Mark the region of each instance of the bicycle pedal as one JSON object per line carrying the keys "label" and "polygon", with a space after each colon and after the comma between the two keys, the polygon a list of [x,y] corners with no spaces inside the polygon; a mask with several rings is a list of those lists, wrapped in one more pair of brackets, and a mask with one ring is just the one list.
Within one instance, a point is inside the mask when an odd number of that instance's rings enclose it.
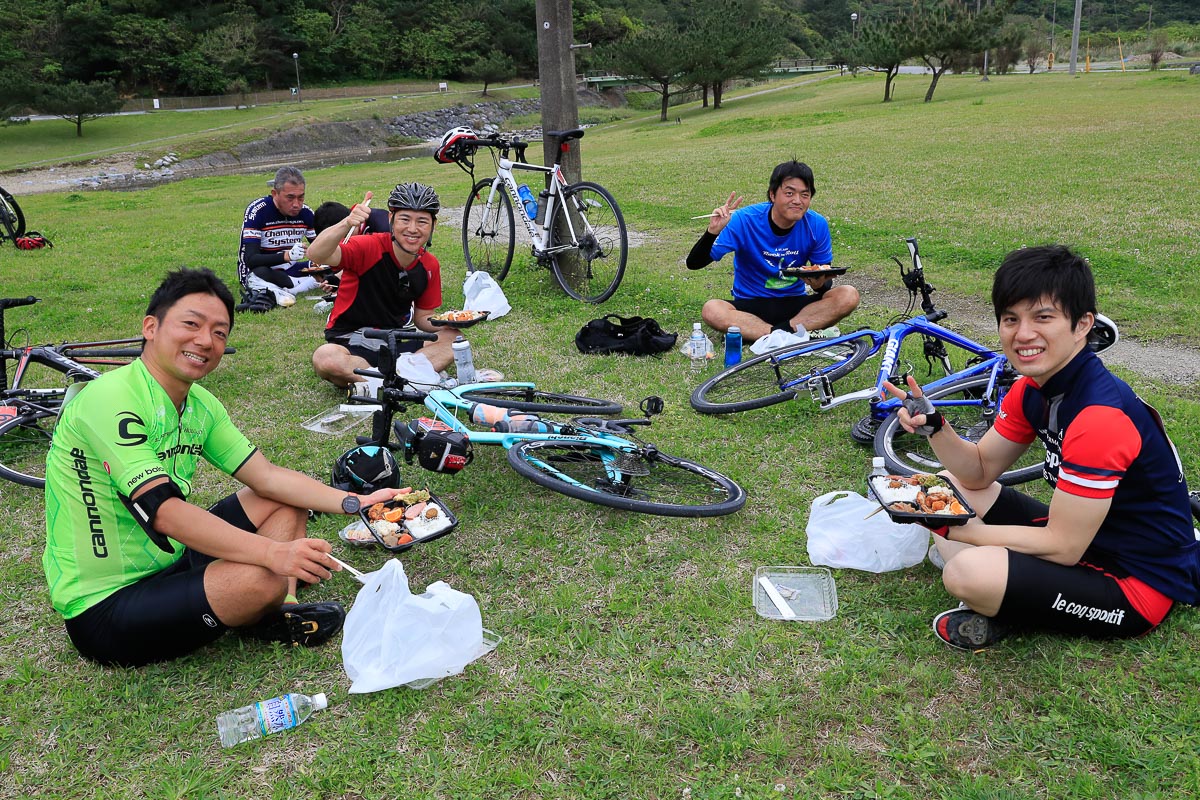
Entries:
{"label": "bicycle pedal", "polygon": [[827,406],[832,402],[833,396],[832,383],[826,375],[820,375],[809,378],[806,384],[812,399],[822,407]]}

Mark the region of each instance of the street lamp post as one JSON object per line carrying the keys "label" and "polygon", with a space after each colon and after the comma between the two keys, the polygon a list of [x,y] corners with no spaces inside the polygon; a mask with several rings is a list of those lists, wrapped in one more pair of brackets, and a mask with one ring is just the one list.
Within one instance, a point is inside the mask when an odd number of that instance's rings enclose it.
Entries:
{"label": "street lamp post", "polygon": [[300,76],[299,69],[299,53],[293,52],[292,56],[294,61],[296,73],[296,82],[297,102],[302,103]]}
{"label": "street lamp post", "polygon": [[857,21],[859,17],[858,12],[853,12],[850,16],[852,23],[852,38],[855,39],[857,38]]}

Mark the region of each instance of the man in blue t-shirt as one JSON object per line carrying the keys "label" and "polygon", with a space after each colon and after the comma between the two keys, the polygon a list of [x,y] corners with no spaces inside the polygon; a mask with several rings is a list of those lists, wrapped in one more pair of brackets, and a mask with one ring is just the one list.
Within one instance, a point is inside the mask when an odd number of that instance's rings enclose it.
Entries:
{"label": "man in blue t-shirt", "polygon": [[308,273],[310,265],[306,258],[306,246],[316,237],[313,212],[305,203],[305,180],[299,169],[284,166],[277,171],[269,195],[254,201],[246,209],[241,234],[238,264],[238,279],[248,292],[264,292],[270,295],[278,305],[286,307],[295,304],[295,295],[318,288],[318,281]]}
{"label": "man in blue t-shirt", "polygon": [[734,252],[733,301],[712,298],[703,305],[702,318],[708,325],[723,333],[736,324],[747,341],[752,342],[777,329],[804,335],[831,326],[850,314],[858,306],[859,294],[855,288],[846,284],[835,286],[832,275],[796,276],[789,273],[807,265],[831,266],[833,257],[828,222],[809,207],[816,190],[812,170],[805,164],[794,160],[777,165],[771,176],[767,195],[768,201],[737,210],[742,198],[735,192],[710,216],[708,226],[686,259],[687,268],[697,270]]}

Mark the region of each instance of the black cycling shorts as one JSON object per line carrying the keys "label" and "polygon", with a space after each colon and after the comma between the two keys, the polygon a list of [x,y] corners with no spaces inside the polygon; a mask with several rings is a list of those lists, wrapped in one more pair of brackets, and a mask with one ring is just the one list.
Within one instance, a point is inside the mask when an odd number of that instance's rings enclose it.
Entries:
{"label": "black cycling shorts", "polygon": [[295,285],[291,276],[288,275],[286,271],[272,267],[259,267],[252,270],[250,273],[264,281],[284,290],[291,290]]}
{"label": "black cycling shorts", "polygon": [[[1008,550],[1008,579],[1003,600],[996,617],[1001,622],[1024,628],[1033,628],[1096,638],[1127,638],[1143,635],[1160,624],[1174,604],[1171,600],[1113,563],[1101,563],[1089,554],[1076,565],[1065,566],[1034,556]],[[1004,487],[995,502],[981,520],[987,524],[1006,524],[1042,527],[1047,523],[1048,506],[1009,487]]]}
{"label": "black cycling shorts", "polygon": [[794,332],[790,320],[808,305],[819,300],[821,295],[808,294],[773,298],[749,298],[733,299],[732,303],[735,309],[755,316],[777,329]]}
{"label": "black cycling shorts", "polygon": [[[178,658],[218,639],[229,628],[218,620],[209,603],[204,590],[204,575],[207,567],[215,558],[187,548],[181,558],[169,567],[121,589],[65,623],[69,637],[82,655],[102,665],[132,667]],[[208,511],[236,527],[253,533],[257,530],[246,515],[236,495],[230,495],[212,506]]]}

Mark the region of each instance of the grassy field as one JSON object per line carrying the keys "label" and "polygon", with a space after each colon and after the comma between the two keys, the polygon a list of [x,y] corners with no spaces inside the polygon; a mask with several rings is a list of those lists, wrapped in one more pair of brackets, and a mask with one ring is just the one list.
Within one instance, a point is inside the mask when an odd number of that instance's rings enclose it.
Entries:
{"label": "grassy field", "polygon": [[[935,640],[928,622],[952,603],[929,564],[883,575],[837,571],[838,614],[831,622],[786,624],[761,620],[750,605],[751,579],[758,565],[808,564],[804,530],[813,498],[832,489],[859,489],[870,455],[847,436],[863,408],[818,412],[808,400],[726,418],[700,417],[686,403],[695,381],[684,360],[581,356],[571,342],[578,327],[601,313],[654,316],[669,330],[686,332],[704,300],[728,293],[729,265],[688,273],[682,261],[702,226],[688,217],[709,211],[733,189],[757,200],[774,163],[794,156],[814,165],[819,192],[813,206],[832,220],[837,262],[894,288],[851,318],[859,326],[883,323],[904,299],[889,256],[903,254],[903,237],[918,235],[931,282],[943,293],[983,300],[1002,254],[1020,245],[1066,240],[1090,257],[1101,285],[1101,308],[1135,339],[1196,346],[1199,310],[1195,143],[1200,133],[1200,80],[1182,75],[1056,75],[943,78],[934,104],[921,103],[926,78],[901,76],[895,103],[881,105],[882,81],[864,74],[733,99],[720,111],[678,108],[678,125],[640,119],[594,128],[583,141],[585,176],[612,189],[638,239],[624,285],[602,309],[563,299],[549,274],[520,258],[504,286],[515,311],[470,331],[477,363],[560,390],[620,400],[630,408],[651,392],[667,400],[647,437],[666,450],[718,468],[747,486],[751,498],[741,513],[716,520],[674,520],[608,511],[544,492],[508,471],[501,451],[485,450],[455,478],[406,469],[407,479],[441,494],[462,521],[457,531],[402,558],[415,591],[440,578],[478,598],[485,626],[504,637],[496,652],[421,693],[406,689],[350,696],[337,645],[310,651],[268,647],[232,636],[179,662],[132,671],[100,669],[79,659],[49,603],[41,570],[44,501],[39,493],[0,483],[0,504],[9,519],[0,549],[0,683],[0,797],[645,798],[1175,798],[1199,792],[1200,614],[1184,607],[1145,640],[1112,643],[1025,635],[974,656],[951,650]],[[179,264],[210,266],[232,281],[242,209],[264,186],[262,175],[198,179],[138,192],[49,194],[21,198],[31,225],[51,236],[55,249],[23,253],[0,248],[0,295],[38,294],[47,302],[8,313],[8,333],[19,341],[130,335],[162,273]],[[309,356],[320,340],[320,320],[303,299],[293,309],[238,317],[231,342],[239,349],[206,381],[244,431],[275,461],[326,479],[330,463],[351,441],[305,432],[298,423],[340,399],[310,373]],[[352,200],[410,178],[432,182],[452,208],[467,194],[468,176],[429,159],[311,171],[308,200]],[[220,749],[213,720],[218,712],[289,691],[328,692],[332,706],[295,731],[229,750]],[[1200,404],[1190,389],[1125,375],[1165,416],[1193,486],[1200,485]],[[459,305],[464,268],[455,225],[435,236],[450,307]],[[363,570],[379,568],[386,554],[337,544],[339,519],[321,519],[312,531],[335,542],[335,554]],[[337,575],[307,596],[352,601],[357,583]],[[197,501],[216,500],[235,485],[207,469]],[[0,153],[28,129],[0,129]]]}

